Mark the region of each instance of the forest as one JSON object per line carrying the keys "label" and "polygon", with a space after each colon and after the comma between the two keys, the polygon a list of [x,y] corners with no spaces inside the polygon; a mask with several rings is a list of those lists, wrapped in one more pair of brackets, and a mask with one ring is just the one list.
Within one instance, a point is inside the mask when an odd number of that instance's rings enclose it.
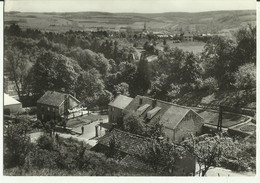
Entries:
{"label": "forest", "polygon": [[[178,99],[187,98],[195,101],[202,95],[206,96],[215,93],[223,92],[235,94],[235,98],[231,105],[244,107],[251,102],[255,102],[256,74],[256,27],[249,25],[241,29],[235,34],[236,40],[215,36],[208,40],[201,54],[196,54],[176,48],[170,48],[165,41],[164,51],[157,50],[152,40],[147,39],[147,41],[143,46],[145,50],[139,58],[138,52],[128,37],[119,39],[111,38],[106,34],[95,33],[80,31],[70,31],[65,33],[43,32],[39,30],[30,29],[22,30],[17,24],[13,24],[5,29],[4,44],[5,48],[4,53],[4,73],[8,76],[9,80],[14,81],[16,86],[18,95],[21,101],[25,98],[29,96],[36,100],[47,90],[63,91],[75,95],[79,100],[83,100],[88,106],[95,107],[104,107],[118,92],[135,97],[137,94],[144,95],[167,101],[172,101],[178,103]],[[158,60],[148,63],[146,57],[150,55],[158,55]]]}

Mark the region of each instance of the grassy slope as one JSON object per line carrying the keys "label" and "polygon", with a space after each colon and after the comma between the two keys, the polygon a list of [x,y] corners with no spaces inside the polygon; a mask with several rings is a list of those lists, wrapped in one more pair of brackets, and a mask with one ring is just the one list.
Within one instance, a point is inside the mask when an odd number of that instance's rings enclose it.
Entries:
{"label": "grassy slope", "polygon": [[240,103],[240,107],[256,108],[256,92],[257,91],[253,90],[247,96],[245,91],[239,91],[239,95],[236,91],[232,90],[226,91],[228,90],[225,91],[220,91],[209,94],[205,92],[202,91],[189,93],[179,97],[173,102],[175,102],[179,104],[190,106],[196,106],[200,104],[206,104],[214,106],[223,105],[232,107],[236,106],[238,100]]}

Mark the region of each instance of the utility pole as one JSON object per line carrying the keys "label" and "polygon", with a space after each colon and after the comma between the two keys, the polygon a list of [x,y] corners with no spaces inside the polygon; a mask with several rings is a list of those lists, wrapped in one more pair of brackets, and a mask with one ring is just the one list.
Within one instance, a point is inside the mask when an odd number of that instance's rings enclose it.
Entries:
{"label": "utility pole", "polygon": [[68,113],[69,105],[69,98],[68,94],[64,94],[64,125],[63,123],[65,129],[67,123],[68,117],[69,111]]}
{"label": "utility pole", "polygon": [[221,132],[222,130],[222,107],[220,104],[219,109],[219,115],[217,128],[217,132]]}

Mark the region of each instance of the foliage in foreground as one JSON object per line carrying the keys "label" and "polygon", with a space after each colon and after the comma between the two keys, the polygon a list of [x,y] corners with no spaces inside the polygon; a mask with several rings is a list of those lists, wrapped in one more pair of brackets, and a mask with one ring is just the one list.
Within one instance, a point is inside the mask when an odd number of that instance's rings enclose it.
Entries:
{"label": "foliage in foreground", "polygon": [[16,124],[12,124],[5,129],[4,152],[4,168],[6,175],[100,175],[141,175],[140,170],[128,166],[114,159],[106,157],[104,154],[91,151],[89,145],[83,142],[80,142],[76,139],[71,138],[67,139],[62,138],[57,135],[53,136],[43,135],[38,139],[36,143],[31,143],[29,138],[26,133],[27,127],[24,122]]}
{"label": "foliage in foreground", "polygon": [[197,137],[192,137],[181,143],[186,149],[188,151],[195,156],[199,165],[201,174],[203,176],[205,176],[210,167],[224,167],[231,170],[236,171],[246,171],[250,170],[255,169],[256,157],[256,149],[255,144],[250,143],[237,139],[232,138],[227,136],[223,134],[218,134],[214,136],[207,134]]}

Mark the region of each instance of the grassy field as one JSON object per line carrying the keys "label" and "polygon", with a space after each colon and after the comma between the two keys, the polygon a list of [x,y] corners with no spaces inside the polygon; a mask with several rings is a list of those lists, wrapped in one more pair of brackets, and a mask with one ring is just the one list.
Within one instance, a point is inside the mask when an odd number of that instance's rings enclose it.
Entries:
{"label": "grassy field", "polygon": [[[205,43],[203,42],[185,42],[177,43],[173,43],[173,41],[169,40],[168,39],[167,44],[171,47],[169,48],[174,48],[176,47],[185,51],[187,51],[192,52],[196,54],[202,52],[205,45]],[[161,44],[158,44],[158,46],[163,47],[163,43],[159,43]]]}

